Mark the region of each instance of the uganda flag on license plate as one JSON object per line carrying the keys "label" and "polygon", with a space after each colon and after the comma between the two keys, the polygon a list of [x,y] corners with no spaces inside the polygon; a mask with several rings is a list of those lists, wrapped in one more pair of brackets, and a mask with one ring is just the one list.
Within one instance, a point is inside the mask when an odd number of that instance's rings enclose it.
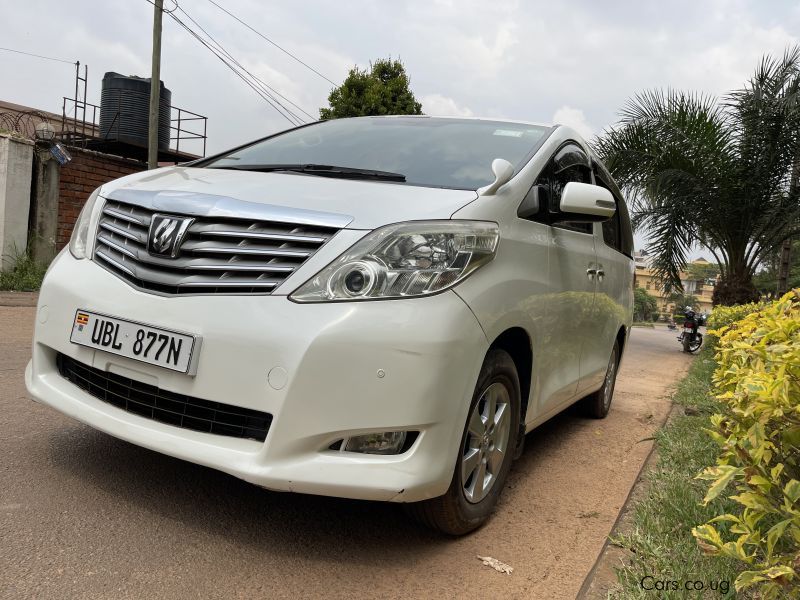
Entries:
{"label": "uganda flag on license plate", "polygon": [[89,315],[85,313],[78,312],[76,318],[76,324],[78,327],[79,331],[82,331],[84,326],[88,325],[89,321]]}

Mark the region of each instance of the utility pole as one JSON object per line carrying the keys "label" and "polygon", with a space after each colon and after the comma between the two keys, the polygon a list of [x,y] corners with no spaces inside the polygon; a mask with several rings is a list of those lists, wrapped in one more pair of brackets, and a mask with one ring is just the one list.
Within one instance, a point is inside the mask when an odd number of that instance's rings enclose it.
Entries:
{"label": "utility pole", "polygon": [[154,0],[153,36],[152,47],[152,65],[151,72],[149,110],[148,139],[148,168],[153,169],[158,167],[158,133],[159,127],[160,73],[161,38],[162,30],[163,0]]}

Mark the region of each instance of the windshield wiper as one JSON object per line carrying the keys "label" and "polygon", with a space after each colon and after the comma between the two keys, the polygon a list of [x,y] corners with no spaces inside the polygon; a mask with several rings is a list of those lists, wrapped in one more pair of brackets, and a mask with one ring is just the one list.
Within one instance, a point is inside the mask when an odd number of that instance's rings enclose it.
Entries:
{"label": "windshield wiper", "polygon": [[348,179],[366,179],[390,181],[405,182],[406,178],[403,174],[377,170],[318,164],[291,164],[237,165],[211,166],[207,168],[225,169],[264,172],[296,172],[314,175]]}

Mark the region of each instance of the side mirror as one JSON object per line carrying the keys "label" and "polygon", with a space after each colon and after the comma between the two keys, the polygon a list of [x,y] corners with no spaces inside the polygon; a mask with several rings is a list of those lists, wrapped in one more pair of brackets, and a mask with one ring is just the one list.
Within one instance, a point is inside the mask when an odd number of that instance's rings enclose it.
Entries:
{"label": "side mirror", "polygon": [[563,189],[559,208],[564,220],[590,222],[601,222],[609,219],[616,213],[616,204],[612,192],[602,187],[590,184],[569,181]]}
{"label": "side mirror", "polygon": [[512,164],[506,160],[501,158],[496,158],[493,161],[491,166],[495,179],[492,183],[477,190],[477,191],[480,196],[493,195],[499,188],[510,180],[514,174],[514,168]]}

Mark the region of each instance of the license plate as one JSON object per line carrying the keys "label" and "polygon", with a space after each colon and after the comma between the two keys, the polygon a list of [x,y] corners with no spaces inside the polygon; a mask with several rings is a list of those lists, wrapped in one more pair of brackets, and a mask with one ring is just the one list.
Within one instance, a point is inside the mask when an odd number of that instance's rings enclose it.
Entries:
{"label": "license plate", "polygon": [[684,331],[685,334],[689,334],[689,335],[693,333],[693,329],[689,328],[685,328]]}
{"label": "license plate", "polygon": [[196,342],[195,336],[155,327],[127,320],[82,310],[77,310],[70,338],[71,342],[172,370],[186,373],[189,371]]}

